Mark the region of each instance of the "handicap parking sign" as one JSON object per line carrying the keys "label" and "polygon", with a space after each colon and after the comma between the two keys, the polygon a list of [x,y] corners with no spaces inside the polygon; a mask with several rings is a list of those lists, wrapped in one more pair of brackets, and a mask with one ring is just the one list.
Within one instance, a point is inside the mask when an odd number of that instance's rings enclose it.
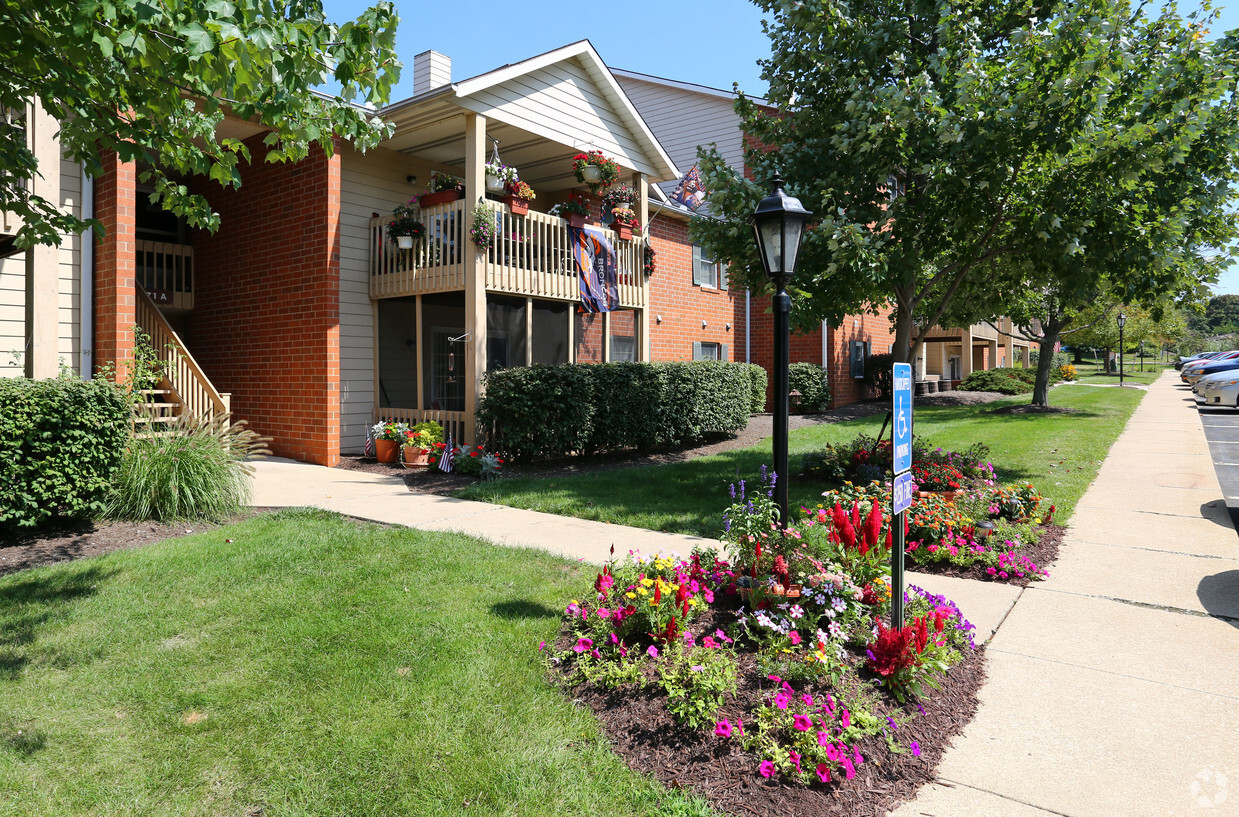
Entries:
{"label": "handicap parking sign", "polygon": [[907,363],[894,363],[892,373],[893,398],[892,415],[893,471],[897,475],[909,470],[912,463],[912,380],[911,365]]}

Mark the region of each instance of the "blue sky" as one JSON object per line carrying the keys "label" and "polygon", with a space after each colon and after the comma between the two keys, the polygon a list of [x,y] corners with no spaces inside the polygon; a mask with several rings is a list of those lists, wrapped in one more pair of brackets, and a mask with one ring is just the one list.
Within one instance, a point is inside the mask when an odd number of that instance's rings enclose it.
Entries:
{"label": "blue sky", "polygon": [[[431,48],[452,58],[453,79],[468,78],[582,39],[589,39],[608,66],[729,90],[735,82],[746,92],[760,97],[766,90],[756,61],[769,55],[769,41],[762,30],[760,8],[746,0],[695,0],[624,0],[587,7],[540,0],[497,2],[493,0],[473,0],[457,5],[451,2],[396,3],[401,16],[396,45],[406,68],[392,97],[394,101],[411,95],[413,56]],[[369,3],[358,0],[323,0],[328,19],[338,23],[355,18]],[[1233,0],[1234,5],[1224,8],[1214,34],[1239,27],[1239,0]],[[1231,267],[1215,288],[1216,293],[1239,293],[1239,267]],[[1179,6],[1185,11],[1195,6],[1189,2]]]}

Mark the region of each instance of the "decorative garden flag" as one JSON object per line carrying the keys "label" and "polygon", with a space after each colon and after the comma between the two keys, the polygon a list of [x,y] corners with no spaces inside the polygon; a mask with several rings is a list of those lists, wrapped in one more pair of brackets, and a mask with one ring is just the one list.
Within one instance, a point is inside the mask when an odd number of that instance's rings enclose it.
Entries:
{"label": "decorative garden flag", "polygon": [[583,311],[592,313],[613,311],[619,308],[618,283],[618,264],[615,250],[599,228],[593,227],[578,228],[568,227],[575,265],[578,276]]}
{"label": "decorative garden flag", "polygon": [[702,185],[697,165],[694,165],[680,181],[671,195],[672,200],[695,212],[705,200],[708,194]]}
{"label": "decorative garden flag", "polygon": [[454,443],[450,432],[447,444],[439,461],[438,466],[440,470],[446,473],[452,472],[454,467]]}

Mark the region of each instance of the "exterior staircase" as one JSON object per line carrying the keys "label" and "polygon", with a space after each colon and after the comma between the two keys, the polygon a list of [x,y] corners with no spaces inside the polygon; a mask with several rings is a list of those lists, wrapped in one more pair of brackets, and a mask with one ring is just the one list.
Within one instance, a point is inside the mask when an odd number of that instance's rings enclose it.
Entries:
{"label": "exterior staircase", "polygon": [[162,377],[150,388],[140,390],[134,410],[135,434],[156,434],[166,430],[183,415],[213,418],[230,412],[230,394],[218,392],[197,363],[179,336],[170,325],[141,286],[136,286],[136,323],[149,336],[151,346],[162,364]]}

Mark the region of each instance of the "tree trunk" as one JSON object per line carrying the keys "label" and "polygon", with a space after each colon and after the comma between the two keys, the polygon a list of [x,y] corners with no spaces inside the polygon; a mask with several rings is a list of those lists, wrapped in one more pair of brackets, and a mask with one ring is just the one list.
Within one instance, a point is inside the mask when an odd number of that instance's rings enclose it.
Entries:
{"label": "tree trunk", "polygon": [[1083,364],[1083,349],[1079,346],[1073,346],[1073,364],[1077,366]]}
{"label": "tree trunk", "polygon": [[912,336],[913,326],[911,315],[902,309],[898,309],[896,315],[894,348],[892,354],[893,362],[912,362],[914,353],[912,346]]}
{"label": "tree trunk", "polygon": [[1052,314],[1047,321],[1042,323],[1043,332],[1037,340],[1039,346],[1037,371],[1032,398],[1031,405],[1041,407],[1049,407],[1048,397],[1049,383],[1053,365],[1055,347],[1062,331],[1071,320]]}

